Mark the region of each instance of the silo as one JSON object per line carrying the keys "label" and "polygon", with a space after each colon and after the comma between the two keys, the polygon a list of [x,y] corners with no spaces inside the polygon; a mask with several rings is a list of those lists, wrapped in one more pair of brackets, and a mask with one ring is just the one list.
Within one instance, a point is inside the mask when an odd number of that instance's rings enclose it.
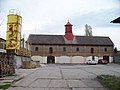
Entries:
{"label": "silo", "polygon": [[19,14],[16,9],[13,9],[9,11],[9,15],[6,17],[8,18],[7,21],[7,25],[6,40],[6,47],[7,53],[21,54],[20,53],[20,42],[21,30],[21,26],[22,22],[21,24],[22,18]]}

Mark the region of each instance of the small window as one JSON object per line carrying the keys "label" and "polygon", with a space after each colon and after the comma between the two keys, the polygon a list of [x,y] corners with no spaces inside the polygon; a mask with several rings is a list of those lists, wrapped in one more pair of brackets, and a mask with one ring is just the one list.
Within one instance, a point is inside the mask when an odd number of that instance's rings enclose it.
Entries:
{"label": "small window", "polygon": [[76,48],[76,51],[79,51],[79,48]]}
{"label": "small window", "polygon": [[35,47],[35,51],[38,51],[40,49],[37,47]]}
{"label": "small window", "polygon": [[51,46],[49,49],[49,53],[53,53],[53,48]]}
{"label": "small window", "polygon": [[4,46],[4,49],[6,49],[6,43]]}
{"label": "small window", "polygon": [[91,48],[91,53],[94,53],[94,48]]}
{"label": "small window", "polygon": [[66,52],[66,48],[64,47],[63,46],[63,51]]}
{"label": "small window", "polygon": [[104,51],[107,52],[107,48],[105,48]]}

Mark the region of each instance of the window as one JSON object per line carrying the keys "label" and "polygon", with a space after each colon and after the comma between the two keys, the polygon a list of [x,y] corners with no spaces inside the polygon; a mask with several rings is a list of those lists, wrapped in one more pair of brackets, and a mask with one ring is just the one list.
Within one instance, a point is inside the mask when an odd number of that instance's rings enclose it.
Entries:
{"label": "window", "polygon": [[63,46],[63,51],[66,52],[66,48],[64,47]]}
{"label": "window", "polygon": [[79,48],[76,48],[76,51],[79,51]]}
{"label": "window", "polygon": [[53,48],[51,46],[49,49],[49,53],[53,53]]}
{"label": "window", "polygon": [[91,48],[91,53],[94,53],[94,48]]}
{"label": "window", "polygon": [[35,51],[38,51],[40,49],[37,47],[35,47]]}
{"label": "window", "polygon": [[107,52],[107,48],[105,48],[104,51]]}

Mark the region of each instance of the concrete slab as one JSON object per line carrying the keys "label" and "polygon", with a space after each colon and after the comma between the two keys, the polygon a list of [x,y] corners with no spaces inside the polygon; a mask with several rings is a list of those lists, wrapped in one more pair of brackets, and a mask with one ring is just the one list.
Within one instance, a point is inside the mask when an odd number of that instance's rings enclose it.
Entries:
{"label": "concrete slab", "polygon": [[82,80],[88,87],[95,88],[103,88],[103,87],[97,80],[93,79],[82,79]]}
{"label": "concrete slab", "polygon": [[43,88],[48,87],[48,86],[50,82],[50,80],[48,79],[38,79],[32,83],[29,87],[38,88]]}
{"label": "concrete slab", "polygon": [[71,90],[73,89],[63,88],[38,88],[26,87],[14,87],[16,88],[11,87],[11,88],[8,89],[11,90]]}
{"label": "concrete slab", "polygon": [[13,83],[14,80],[1,80],[0,83]]}
{"label": "concrete slab", "polygon": [[120,66],[118,65],[111,65],[113,64],[107,65],[58,65],[52,64],[50,65],[46,65],[46,67],[35,69],[33,70],[29,69],[24,70],[20,69],[19,75],[23,75],[22,74],[26,75],[23,79],[19,81],[14,84],[16,87],[12,88],[14,87],[12,87],[7,90],[107,90],[94,78],[98,75],[105,74],[116,75],[120,76],[119,70]]}
{"label": "concrete slab", "polygon": [[73,89],[65,88],[49,88],[49,90],[71,90]]}
{"label": "concrete slab", "polygon": [[67,88],[68,86],[66,80],[61,80],[57,79],[59,80],[51,80],[49,86],[47,87],[54,88],[58,87],[61,88]]}
{"label": "concrete slab", "polygon": [[48,88],[37,88],[25,87],[13,87],[15,88],[12,87],[8,89],[11,90],[51,90]]}
{"label": "concrete slab", "polygon": [[94,88],[74,88],[71,90],[94,90]]}
{"label": "concrete slab", "polygon": [[80,79],[89,78],[93,78],[97,76],[93,74],[85,71],[81,69],[64,69],[62,70],[63,76],[65,79]]}
{"label": "concrete slab", "polygon": [[102,88],[95,88],[95,90],[108,90],[110,89]]}
{"label": "concrete slab", "polygon": [[85,87],[89,87],[87,85],[80,80],[67,80],[68,85],[71,89],[72,88]]}

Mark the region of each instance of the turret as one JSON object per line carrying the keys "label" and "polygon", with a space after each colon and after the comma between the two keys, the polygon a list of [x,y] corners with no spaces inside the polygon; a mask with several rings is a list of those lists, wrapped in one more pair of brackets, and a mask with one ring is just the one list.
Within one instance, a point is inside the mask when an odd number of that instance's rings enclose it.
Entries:
{"label": "turret", "polygon": [[65,33],[64,37],[68,40],[73,40],[74,36],[72,32],[72,24],[70,24],[69,20],[68,22],[65,26]]}

